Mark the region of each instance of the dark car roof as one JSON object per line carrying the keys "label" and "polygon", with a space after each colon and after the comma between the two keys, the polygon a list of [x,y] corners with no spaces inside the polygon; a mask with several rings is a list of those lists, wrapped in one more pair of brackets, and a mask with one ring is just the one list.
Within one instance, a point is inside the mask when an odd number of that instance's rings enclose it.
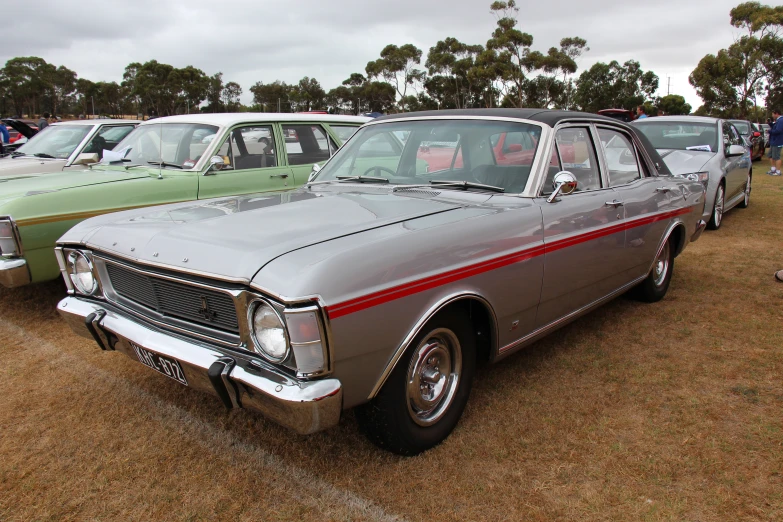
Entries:
{"label": "dark car roof", "polygon": [[447,117],[452,116],[456,117],[464,116],[521,118],[540,122],[553,127],[563,120],[583,119],[598,120],[616,124],[618,120],[591,113],[548,109],[514,108],[483,108],[481,109],[458,109],[412,112],[381,116],[375,121],[386,121],[396,119],[416,117]]}

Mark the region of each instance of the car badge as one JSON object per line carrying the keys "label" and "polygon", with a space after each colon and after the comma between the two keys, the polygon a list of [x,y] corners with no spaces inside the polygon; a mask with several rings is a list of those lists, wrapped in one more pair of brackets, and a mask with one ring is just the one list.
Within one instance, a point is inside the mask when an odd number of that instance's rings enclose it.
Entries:
{"label": "car badge", "polygon": [[206,296],[201,296],[201,307],[198,311],[198,313],[205,321],[211,322],[215,320],[217,313],[209,308],[209,304]]}

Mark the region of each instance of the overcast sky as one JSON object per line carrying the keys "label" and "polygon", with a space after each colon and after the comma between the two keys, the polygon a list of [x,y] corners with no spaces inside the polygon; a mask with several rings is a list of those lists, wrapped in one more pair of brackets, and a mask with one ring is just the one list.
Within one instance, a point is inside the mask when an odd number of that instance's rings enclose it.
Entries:
{"label": "overcast sky", "polygon": [[[221,70],[225,81],[237,81],[244,89],[243,102],[252,101],[248,88],[257,81],[268,83],[277,79],[292,83],[305,76],[316,77],[326,90],[338,85],[353,72],[363,72],[367,62],[377,58],[384,45],[412,43],[426,52],[439,40],[451,36],[467,43],[485,44],[496,23],[489,9],[490,0],[216,0],[100,0],[52,1],[26,0],[13,2],[13,8],[3,10],[8,17],[0,54],[0,62],[16,56],[38,56],[55,65],[64,65],[93,81],[121,81],[126,64],[154,59],[180,67],[192,65],[211,75]],[[637,0],[518,0],[520,29],[534,35],[534,49],[545,51],[565,36],[585,37],[591,50],[582,57],[577,74],[598,61],[637,59],[644,70],[653,70],[660,78],[659,94],[666,94],[667,76],[671,77],[671,93],[683,95],[695,109],[702,103],[688,83],[688,76],[703,56],[729,46],[739,32],[729,24],[729,11],[741,0],[661,0],[641,2]]]}

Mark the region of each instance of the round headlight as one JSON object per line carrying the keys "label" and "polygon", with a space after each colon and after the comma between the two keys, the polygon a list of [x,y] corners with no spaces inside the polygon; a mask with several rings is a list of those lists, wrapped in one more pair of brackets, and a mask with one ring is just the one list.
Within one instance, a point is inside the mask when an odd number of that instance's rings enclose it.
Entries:
{"label": "round headlight", "polygon": [[76,289],[82,294],[91,295],[95,293],[97,289],[97,283],[94,276],[91,263],[85,255],[80,252],[74,251],[69,254],[68,259],[70,278]]}
{"label": "round headlight", "polygon": [[288,350],[288,343],[285,328],[279,315],[270,305],[263,301],[259,301],[254,308],[252,316],[252,323],[253,335],[256,347],[266,356],[275,362],[281,362],[287,356]]}

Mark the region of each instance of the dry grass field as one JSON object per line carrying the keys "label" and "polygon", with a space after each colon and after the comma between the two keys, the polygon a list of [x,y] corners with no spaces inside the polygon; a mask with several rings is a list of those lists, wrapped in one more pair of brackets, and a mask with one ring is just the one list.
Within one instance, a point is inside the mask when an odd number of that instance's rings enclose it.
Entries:
{"label": "dry grass field", "polygon": [[302,438],[248,411],[226,411],[217,398],[194,392],[117,353],[101,353],[93,343],[71,334],[53,310],[64,289],[60,283],[0,293],[0,520],[483,520],[658,520],[721,521],[783,519],[783,285],[773,280],[773,271],[783,268],[783,179],[763,175],[767,165],[757,165],[750,208],[728,212],[721,230],[706,233],[677,260],[670,292],[662,302],[647,306],[622,297],[500,364],[480,369],[465,417],[446,443],[416,458],[402,458],[386,454],[364,441],[350,412],[337,429]]}

